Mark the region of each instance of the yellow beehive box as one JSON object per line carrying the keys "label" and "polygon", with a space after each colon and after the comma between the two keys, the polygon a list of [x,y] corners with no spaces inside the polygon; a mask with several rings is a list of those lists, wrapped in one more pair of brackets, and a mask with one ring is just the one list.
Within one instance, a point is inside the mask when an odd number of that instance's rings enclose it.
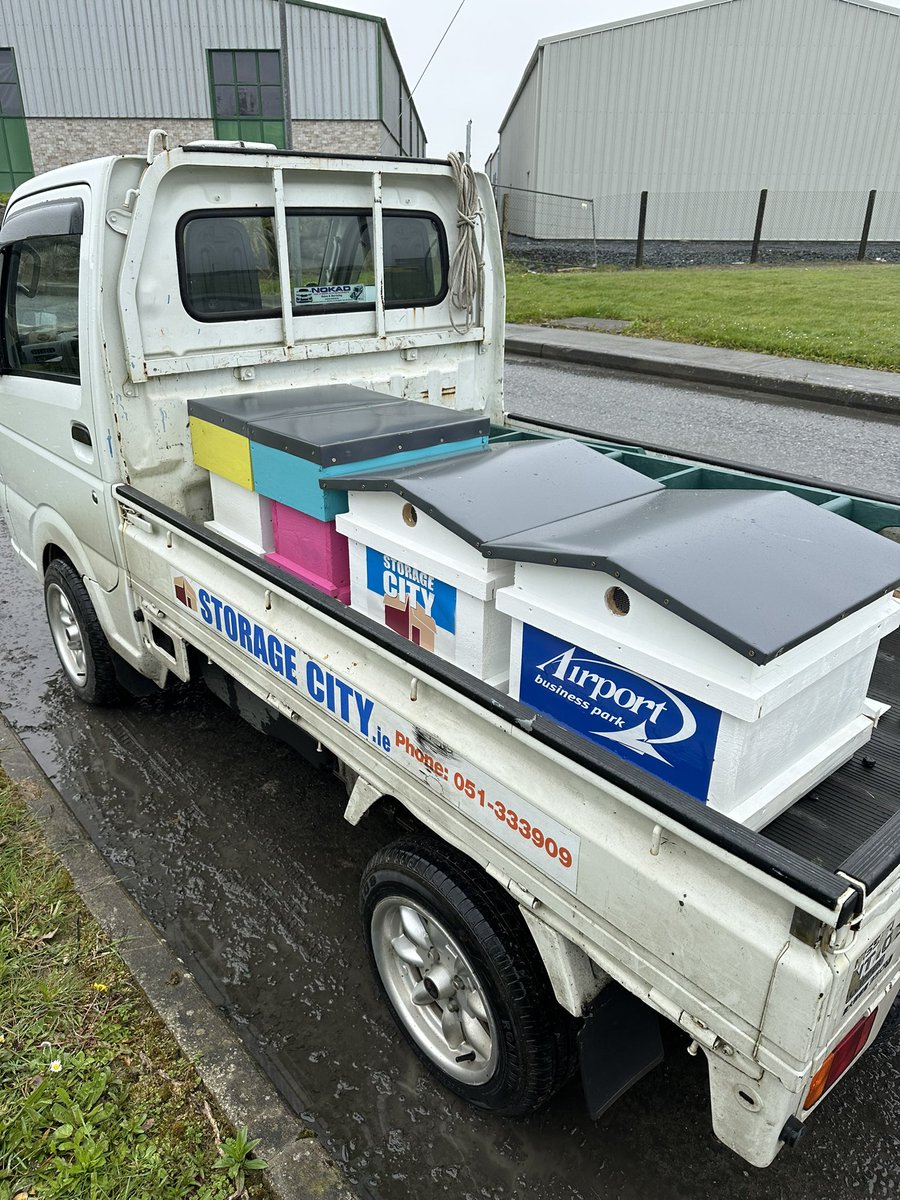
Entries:
{"label": "yellow beehive box", "polygon": [[238,433],[193,416],[189,417],[193,456],[195,464],[248,490],[253,491],[253,480],[249,439]]}

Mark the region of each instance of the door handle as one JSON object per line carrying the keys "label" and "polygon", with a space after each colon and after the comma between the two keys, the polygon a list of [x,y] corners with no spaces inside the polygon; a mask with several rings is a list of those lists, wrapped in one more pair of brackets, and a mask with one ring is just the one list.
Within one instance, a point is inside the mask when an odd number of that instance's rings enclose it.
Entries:
{"label": "door handle", "polygon": [[82,423],[73,421],[71,425],[71,434],[73,441],[79,443],[88,447],[92,447],[92,439],[89,429]]}

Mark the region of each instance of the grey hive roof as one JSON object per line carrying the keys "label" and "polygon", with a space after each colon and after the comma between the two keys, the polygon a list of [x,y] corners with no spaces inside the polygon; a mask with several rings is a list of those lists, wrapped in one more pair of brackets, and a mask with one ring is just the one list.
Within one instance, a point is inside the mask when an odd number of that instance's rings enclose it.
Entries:
{"label": "grey hive roof", "polygon": [[562,440],[495,446],[480,454],[466,454],[432,465],[325,480],[323,486],[351,490],[389,490],[403,496],[489,557],[598,570],[615,576],[761,665],[896,587],[900,581],[900,546],[787,492],[738,490],[670,490],[578,443]]}
{"label": "grey hive roof", "polygon": [[322,487],[346,490],[388,490],[402,496],[480,550],[486,542],[622,500],[662,490],[662,485],[574,440],[564,439],[493,445],[483,451],[462,454],[405,468],[344,475],[322,481]]}
{"label": "grey hive roof", "polygon": [[900,578],[900,546],[785,491],[668,490],[491,542],[491,552],[509,558],[600,570],[618,576],[723,642],[763,664],[896,587]]}
{"label": "grey hive roof", "polygon": [[354,385],[324,385],[309,387],[277,390],[268,392],[231,394],[207,399],[192,399],[188,401],[189,415],[248,437],[251,423],[289,413],[308,414],[325,410],[339,410],[396,403],[397,398],[389,394],[379,393]]}
{"label": "grey hive roof", "polygon": [[328,385],[249,396],[230,396],[188,402],[188,414],[239,433],[252,441],[317,464],[324,468],[479,438],[486,439],[490,430],[490,419],[478,413],[461,412],[386,395],[350,385]]}

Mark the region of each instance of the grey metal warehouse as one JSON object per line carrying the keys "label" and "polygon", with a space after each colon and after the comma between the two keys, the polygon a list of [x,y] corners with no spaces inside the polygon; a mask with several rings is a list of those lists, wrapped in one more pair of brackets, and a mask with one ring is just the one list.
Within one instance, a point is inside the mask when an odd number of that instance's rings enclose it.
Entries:
{"label": "grey metal warehouse", "polygon": [[0,8],[0,195],[36,172],[96,155],[144,151],[151,127],[165,127],[172,143],[216,137],[287,144],[286,104],[294,149],[411,155],[423,155],[426,138],[384,19],[294,0],[286,2],[284,46],[279,0],[21,0],[4,0]]}
{"label": "grey metal warehouse", "polygon": [[876,189],[871,239],[890,242],[900,237],[900,11],[869,0],[703,0],[678,8],[547,38],[539,42],[502,123],[498,148],[487,164],[497,191],[512,188],[511,231],[529,237],[559,237],[562,202],[554,204],[540,193],[560,194],[592,201],[597,238],[633,238],[641,192],[648,191],[647,237],[662,239],[737,239],[751,237],[761,189],[767,189],[766,237],[802,241],[859,239],[871,189]]}

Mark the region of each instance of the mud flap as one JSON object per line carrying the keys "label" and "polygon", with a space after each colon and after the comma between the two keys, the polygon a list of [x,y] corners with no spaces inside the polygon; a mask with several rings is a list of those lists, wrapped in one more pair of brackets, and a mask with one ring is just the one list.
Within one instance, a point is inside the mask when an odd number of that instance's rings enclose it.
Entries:
{"label": "mud flap", "polygon": [[[121,688],[132,697],[136,699],[159,695],[162,689],[154,680],[143,675],[129,663],[114,651],[110,651],[117,682]],[[164,674],[164,667],[159,670]]]}
{"label": "mud flap", "polygon": [[589,1115],[596,1120],[635,1083],[662,1061],[664,1056],[658,1016],[654,1011],[616,983],[610,983],[600,994],[594,1002],[578,1034],[579,1059],[583,1086]]}

